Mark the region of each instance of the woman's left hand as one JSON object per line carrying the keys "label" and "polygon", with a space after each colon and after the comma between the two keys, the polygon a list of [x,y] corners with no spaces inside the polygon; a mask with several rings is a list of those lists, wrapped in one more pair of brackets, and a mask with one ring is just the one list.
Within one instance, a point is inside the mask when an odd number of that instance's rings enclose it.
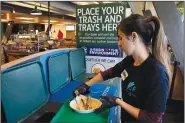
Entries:
{"label": "woman's left hand", "polygon": [[103,99],[102,105],[97,109],[96,108],[95,113],[98,113],[103,111],[114,106],[117,106],[118,105],[116,101],[117,99],[121,99],[119,97],[111,96],[100,96],[101,99]]}

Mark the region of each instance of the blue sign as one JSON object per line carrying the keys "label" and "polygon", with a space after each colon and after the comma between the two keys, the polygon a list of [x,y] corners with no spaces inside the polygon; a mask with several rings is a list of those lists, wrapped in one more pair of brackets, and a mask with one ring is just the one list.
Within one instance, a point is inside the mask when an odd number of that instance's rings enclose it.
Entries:
{"label": "blue sign", "polygon": [[118,57],[122,58],[123,57],[123,53],[122,52],[119,48],[118,46],[83,46],[80,48],[84,48],[85,52],[86,52],[86,56],[96,56],[111,57]]}

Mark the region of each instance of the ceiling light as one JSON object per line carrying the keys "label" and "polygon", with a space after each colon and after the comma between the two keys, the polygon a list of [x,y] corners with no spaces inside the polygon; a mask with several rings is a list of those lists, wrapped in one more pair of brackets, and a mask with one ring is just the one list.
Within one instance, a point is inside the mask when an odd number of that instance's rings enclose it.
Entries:
{"label": "ceiling light", "polygon": [[67,22],[62,22],[65,24],[71,24],[73,23]]}
{"label": "ceiling light", "polygon": [[9,20],[3,19],[1,19],[1,22],[7,22]]}
{"label": "ceiling light", "polygon": [[27,23],[34,23],[36,22],[30,21],[22,21],[20,22]]}
{"label": "ceiling light", "polygon": [[[59,21],[51,20],[49,21],[52,22],[57,22]],[[43,22],[48,22],[48,20],[43,20]]]}
{"label": "ceiling light", "polygon": [[64,14],[66,15],[74,17],[76,17],[76,15],[74,14]]}
{"label": "ceiling light", "polygon": [[94,2],[95,4],[99,4],[99,2]]}
{"label": "ceiling light", "polygon": [[105,3],[114,3],[112,2],[102,2]]}
{"label": "ceiling light", "polygon": [[65,25],[63,24],[55,24],[58,25]]}
{"label": "ceiling light", "polygon": [[49,23],[40,23],[46,25]]}
{"label": "ceiling light", "polygon": [[88,5],[88,2],[72,2],[78,5]]}
{"label": "ceiling light", "polygon": [[27,20],[33,20],[33,18],[21,17],[16,17],[16,19],[20,19]]}
{"label": "ceiling light", "polygon": [[36,5],[35,8],[29,13],[32,15],[42,15],[42,12],[36,8],[38,7]]}

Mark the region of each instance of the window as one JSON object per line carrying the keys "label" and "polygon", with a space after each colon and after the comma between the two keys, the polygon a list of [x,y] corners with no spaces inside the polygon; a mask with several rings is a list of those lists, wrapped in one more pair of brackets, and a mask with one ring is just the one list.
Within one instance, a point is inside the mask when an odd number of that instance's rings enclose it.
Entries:
{"label": "window", "polygon": [[181,16],[182,21],[184,22],[184,2],[182,1],[178,1],[180,2],[175,2],[176,6],[178,11]]}

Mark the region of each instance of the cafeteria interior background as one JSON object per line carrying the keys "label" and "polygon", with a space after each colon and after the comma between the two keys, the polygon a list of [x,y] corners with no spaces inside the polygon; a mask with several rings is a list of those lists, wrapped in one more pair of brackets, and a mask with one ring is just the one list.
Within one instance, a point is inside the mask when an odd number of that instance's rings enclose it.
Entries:
{"label": "cafeteria interior background", "polygon": [[[72,48],[76,48],[76,5],[89,5],[100,4],[117,3],[115,2],[106,2],[102,1],[92,2],[83,2],[57,1],[52,1],[48,2],[44,1],[38,2],[15,1],[7,2],[9,1],[1,2],[1,39],[2,43],[1,56],[1,65],[5,64],[10,63],[19,59],[33,54],[50,50],[55,49]],[[162,2],[157,1],[153,2],[142,2],[128,2],[127,14],[136,13],[146,16],[151,16],[149,15],[157,16],[160,18],[164,26],[164,29],[169,42],[168,49],[172,57],[171,60],[171,70],[173,74],[172,79],[170,83],[170,89],[166,112],[163,118],[163,122],[184,122],[184,28],[184,1],[172,2]],[[30,12],[37,9],[37,10],[42,12],[42,15],[38,16],[31,15]],[[1,112],[3,120],[6,121],[6,117],[3,110]],[[50,35],[50,38],[48,39],[47,35]]]}

